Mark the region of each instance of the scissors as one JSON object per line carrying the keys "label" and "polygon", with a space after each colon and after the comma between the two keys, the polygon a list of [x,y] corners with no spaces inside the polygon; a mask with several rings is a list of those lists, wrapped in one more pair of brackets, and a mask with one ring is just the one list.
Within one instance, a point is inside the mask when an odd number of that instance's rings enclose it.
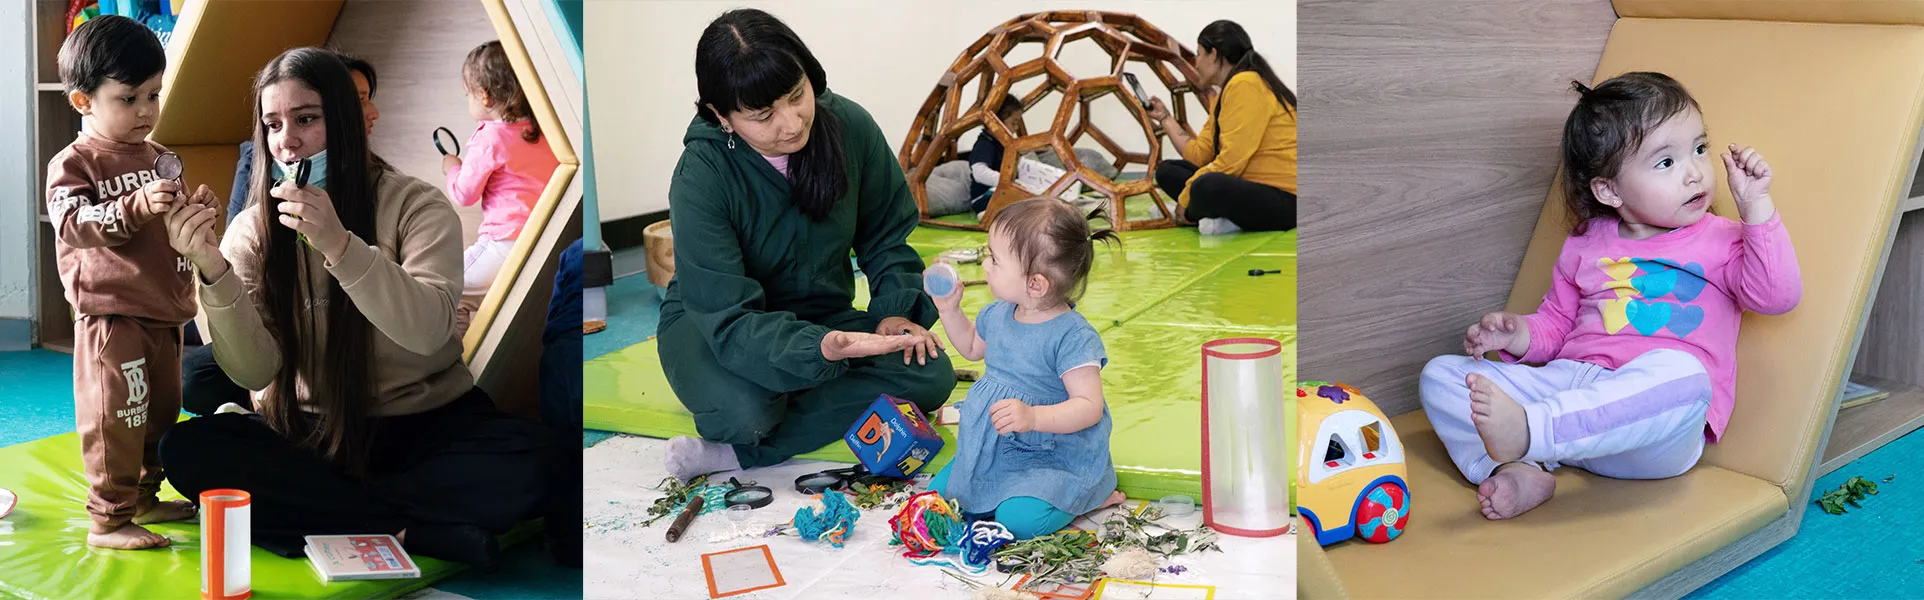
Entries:
{"label": "scissors", "polygon": [[745,484],[740,482],[735,478],[730,478],[728,484],[734,488],[724,494],[723,499],[725,506],[730,507],[745,505],[752,509],[764,507],[772,503],[773,493],[769,487],[757,485],[752,481]]}
{"label": "scissors", "polygon": [[826,470],[801,476],[796,479],[795,488],[800,493],[813,495],[833,491],[841,491],[847,489],[852,484],[876,484],[890,482],[890,478],[872,474],[862,464],[849,467]]}
{"label": "scissors", "polygon": [[[435,146],[440,153],[444,156],[452,154],[457,156],[461,152],[458,140],[452,132],[447,127],[437,127],[433,134]],[[447,140],[454,148],[454,152],[449,152],[442,141],[442,134],[446,134]]]}

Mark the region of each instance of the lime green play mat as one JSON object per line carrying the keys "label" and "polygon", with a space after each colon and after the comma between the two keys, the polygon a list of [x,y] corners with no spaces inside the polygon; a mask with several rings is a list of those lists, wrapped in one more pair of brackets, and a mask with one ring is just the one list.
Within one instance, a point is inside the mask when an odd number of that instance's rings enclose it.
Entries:
{"label": "lime green play mat", "polygon": [[[1284,342],[1284,382],[1295,381],[1296,295],[1296,232],[1202,236],[1190,227],[1124,233],[1121,246],[1098,251],[1086,293],[1077,307],[1102,334],[1110,362],[1103,372],[1104,390],[1113,421],[1112,454],[1121,489],[1132,498],[1157,498],[1171,493],[1200,497],[1201,415],[1201,345],[1211,340],[1236,337],[1270,338]],[[584,427],[662,438],[697,434],[691,417],[672,392],[659,365],[657,342],[652,339],[589,361],[584,366]],[[926,261],[944,250],[981,247],[987,241],[982,232],[920,227],[908,239]],[[840,440],[802,457],[851,463],[856,460]],[[963,309],[971,315],[991,300],[986,286],[971,286],[964,294]],[[946,463],[953,449],[953,425],[941,431],[948,444],[926,469],[931,473]],[[957,265],[964,279],[981,279],[981,265]],[[857,307],[867,305],[866,282],[857,282]],[[952,355],[956,368],[980,370],[982,366]],[[963,400],[969,387],[965,382],[955,389],[951,401]],[[1250,276],[1252,269],[1281,272]]]}
{"label": "lime green play mat", "polygon": [[[68,433],[0,449],[0,484],[19,496],[18,505],[0,523],[0,597],[39,599],[91,598],[110,599],[198,598],[201,573],[199,521],[188,521],[150,525],[149,529],[172,540],[171,547],[156,550],[124,551],[93,549],[84,543],[91,522],[84,509],[87,493],[78,434]],[[341,582],[323,585],[306,559],[288,559],[254,547],[251,563],[253,598],[306,598],[349,599],[398,597],[463,571],[462,565],[416,556],[424,577],[418,579]],[[538,530],[538,524],[524,524],[504,539],[528,539]],[[180,498],[170,485],[162,488],[162,498]]]}

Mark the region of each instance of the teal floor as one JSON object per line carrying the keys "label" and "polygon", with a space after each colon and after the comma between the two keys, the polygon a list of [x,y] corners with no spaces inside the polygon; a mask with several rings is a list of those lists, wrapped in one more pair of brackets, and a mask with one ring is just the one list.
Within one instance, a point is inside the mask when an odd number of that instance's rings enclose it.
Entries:
{"label": "teal floor", "polygon": [[[0,447],[18,444],[72,431],[74,426],[72,398],[72,356],[37,349],[24,352],[0,352],[0,406]],[[579,598],[582,592],[581,571],[557,566],[540,543],[522,545],[508,552],[501,570],[495,574],[465,573],[433,585],[438,590],[480,600],[546,600],[560,598]],[[651,318],[647,324],[651,332],[655,324]]]}
{"label": "teal floor", "polygon": [[1861,501],[1862,508],[1850,508],[1844,515],[1830,515],[1808,500],[1799,532],[1791,539],[1692,593],[1688,598],[1711,599],[1797,598],[1801,599],[1924,598],[1924,544],[1920,544],[1919,524],[1924,523],[1924,496],[1913,495],[1924,491],[1924,433],[1911,433],[1819,479],[1813,487],[1813,499],[1844,484],[1850,477],[1862,477],[1878,484],[1878,494]]}

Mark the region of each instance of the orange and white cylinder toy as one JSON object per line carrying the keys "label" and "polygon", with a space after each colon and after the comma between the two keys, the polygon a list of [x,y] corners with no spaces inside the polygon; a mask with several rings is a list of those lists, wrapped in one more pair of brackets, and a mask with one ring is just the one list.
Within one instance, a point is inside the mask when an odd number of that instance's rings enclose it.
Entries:
{"label": "orange and white cylinder toy", "polygon": [[1267,537],[1285,534],[1291,527],[1287,481],[1292,453],[1285,446],[1286,388],[1279,340],[1260,338],[1234,338],[1211,341],[1202,345],[1202,485],[1204,521],[1220,532],[1249,537]]}
{"label": "orange and white cylinder toy", "polygon": [[239,600],[251,597],[251,497],[247,492],[233,489],[215,489],[202,492],[200,496],[201,506],[202,573],[201,596],[204,600]]}

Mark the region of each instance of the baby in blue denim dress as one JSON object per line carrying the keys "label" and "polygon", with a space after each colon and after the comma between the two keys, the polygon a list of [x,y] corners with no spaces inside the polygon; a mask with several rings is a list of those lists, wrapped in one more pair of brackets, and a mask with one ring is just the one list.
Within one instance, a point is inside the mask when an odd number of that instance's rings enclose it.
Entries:
{"label": "baby in blue denim dress", "polygon": [[1078,515],[1123,501],[1109,452],[1111,421],[1103,396],[1100,372],[1108,360],[1099,334],[1073,307],[1092,266],[1095,242],[1118,239],[1107,229],[1092,236],[1085,217],[1069,204],[1054,198],[1035,198],[1011,204],[996,216],[989,231],[989,251],[984,259],[987,284],[996,299],[971,322],[960,306],[961,289],[935,301],[953,350],[971,360],[985,360],[986,370],[959,405],[961,416],[955,457],[933,480],[930,488],[958,501],[965,514],[986,515],[1007,527],[1020,540],[1056,532]]}

